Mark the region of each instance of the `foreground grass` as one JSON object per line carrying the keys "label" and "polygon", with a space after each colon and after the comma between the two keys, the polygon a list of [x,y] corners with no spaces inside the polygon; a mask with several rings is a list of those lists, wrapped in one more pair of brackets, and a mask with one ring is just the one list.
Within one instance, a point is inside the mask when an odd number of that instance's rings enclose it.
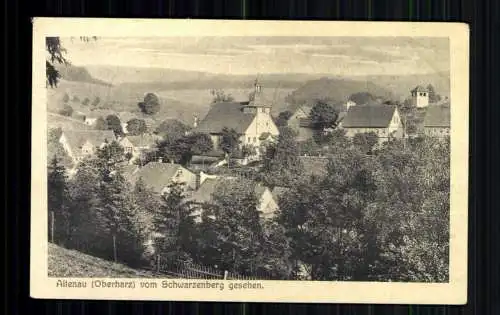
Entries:
{"label": "foreground grass", "polygon": [[73,250],[69,250],[49,243],[48,254],[48,277],[120,277],[124,278],[139,277],[159,277],[152,272],[144,270],[136,270],[121,264],[115,263],[92,256]]}

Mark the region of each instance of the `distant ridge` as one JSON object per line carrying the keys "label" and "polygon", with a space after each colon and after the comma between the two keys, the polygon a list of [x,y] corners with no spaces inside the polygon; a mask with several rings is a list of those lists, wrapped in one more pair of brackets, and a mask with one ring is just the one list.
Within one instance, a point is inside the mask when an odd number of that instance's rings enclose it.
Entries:
{"label": "distant ridge", "polygon": [[94,78],[88,71],[85,67],[76,66],[68,64],[70,65],[56,65],[56,68],[59,72],[62,79],[69,81],[73,81],[89,83],[100,85],[108,86],[109,87],[114,86],[110,83],[99,79]]}

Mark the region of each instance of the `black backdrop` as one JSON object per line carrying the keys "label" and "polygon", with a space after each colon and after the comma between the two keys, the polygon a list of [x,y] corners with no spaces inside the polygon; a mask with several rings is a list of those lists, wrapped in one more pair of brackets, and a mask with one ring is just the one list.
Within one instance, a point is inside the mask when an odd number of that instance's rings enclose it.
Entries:
{"label": "black backdrop", "polygon": [[[499,251],[500,210],[499,189],[499,129],[500,71],[498,59],[500,55],[500,1],[425,0],[305,1],[294,0],[282,1],[219,0],[215,1],[189,0],[166,1],[154,0],[103,0],[99,1],[41,0],[5,0],[4,27],[5,56],[4,63],[4,133],[5,171],[7,175],[4,213],[5,279],[4,284],[5,314],[162,314],[342,314],[475,314],[479,315],[500,314],[499,273],[500,268]],[[33,16],[171,18],[289,19],[338,20],[447,21],[468,22],[471,27],[471,69],[470,156],[469,249],[469,301],[466,306],[352,305],[274,304],[245,303],[123,302],[46,301],[29,299],[30,126],[31,82],[31,26],[29,18]]]}

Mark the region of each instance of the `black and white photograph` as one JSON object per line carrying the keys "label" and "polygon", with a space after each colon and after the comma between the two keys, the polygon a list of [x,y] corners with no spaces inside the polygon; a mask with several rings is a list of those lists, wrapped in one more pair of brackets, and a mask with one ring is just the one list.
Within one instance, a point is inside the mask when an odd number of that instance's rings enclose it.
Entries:
{"label": "black and white photograph", "polygon": [[[451,284],[452,235],[466,232],[466,221],[451,227],[453,211],[466,220],[466,205],[451,201],[454,187],[467,196],[467,177],[453,183],[452,146],[467,157],[467,139],[454,140],[456,129],[466,129],[457,137],[467,137],[467,117],[451,121],[455,111],[467,112],[467,86],[457,94],[453,76],[466,75],[453,72],[451,35],[370,33],[370,27],[351,32],[308,33],[290,30],[272,35],[255,32],[212,33],[200,26],[197,34],[186,32],[123,35],[90,33],[43,35],[45,66],[38,77],[44,104],[34,105],[33,120],[43,116],[44,126],[34,138],[45,140],[39,182],[44,182],[42,210],[36,210],[41,218],[37,242],[47,246],[43,274],[62,290],[86,284],[78,279],[139,279],[142,288],[156,287],[156,280],[173,281],[167,288],[186,288],[187,284],[220,281],[227,291],[232,283],[244,283],[251,289],[237,294],[269,294],[267,281],[279,281],[279,286],[322,283]],[[467,162],[458,157],[458,166],[466,177]],[[454,261],[466,270],[466,256]],[[463,31],[458,38],[466,42]]]}

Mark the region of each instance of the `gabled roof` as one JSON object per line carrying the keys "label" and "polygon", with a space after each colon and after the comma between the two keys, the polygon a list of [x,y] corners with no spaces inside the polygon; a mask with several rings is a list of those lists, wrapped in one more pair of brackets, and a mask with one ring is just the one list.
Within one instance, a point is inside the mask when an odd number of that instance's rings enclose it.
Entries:
{"label": "gabled roof", "polygon": [[156,141],[162,140],[161,139],[161,137],[153,135],[145,134],[137,136],[126,136],[127,139],[131,142],[134,147],[151,147],[155,145]]}
{"label": "gabled roof", "polygon": [[420,85],[418,85],[411,91],[412,93],[417,92],[428,92],[428,89]]}
{"label": "gabled roof", "polygon": [[424,122],[424,127],[432,128],[433,127],[450,128],[450,109],[449,105],[444,104],[439,106],[432,106],[428,107],[425,115]]}
{"label": "gabled roof", "polygon": [[394,114],[396,110],[396,106],[386,105],[367,105],[365,106],[356,106],[350,107],[345,116],[342,122],[342,126],[345,128],[383,128],[388,127]]}
{"label": "gabled roof", "polygon": [[[199,203],[204,203],[212,201],[213,195],[219,185],[223,183],[236,180],[236,178],[220,177],[216,178],[209,178],[205,180],[195,192],[191,195],[190,200]],[[259,184],[256,184],[254,190],[255,195],[259,200],[268,188]]]}
{"label": "gabled roof", "polygon": [[180,169],[183,172],[190,172],[179,164],[169,163],[151,162],[135,171],[129,179],[133,182],[137,181],[140,178],[142,178],[145,184],[159,194],[167,186],[171,183],[174,177]]}
{"label": "gabled roof", "polygon": [[81,148],[88,140],[92,145],[97,147],[100,146],[107,141],[107,142],[111,142],[116,139],[113,131],[109,130],[63,130],[62,135],[64,135],[68,142],[71,148]]}
{"label": "gabled roof", "polygon": [[237,133],[241,134],[245,132],[254,119],[255,115],[251,113],[244,113],[243,111],[244,103],[232,102],[223,102],[219,103],[213,104],[211,108],[205,117],[194,130],[194,131],[206,133],[220,133],[223,128],[226,127],[230,129],[234,129]]}

